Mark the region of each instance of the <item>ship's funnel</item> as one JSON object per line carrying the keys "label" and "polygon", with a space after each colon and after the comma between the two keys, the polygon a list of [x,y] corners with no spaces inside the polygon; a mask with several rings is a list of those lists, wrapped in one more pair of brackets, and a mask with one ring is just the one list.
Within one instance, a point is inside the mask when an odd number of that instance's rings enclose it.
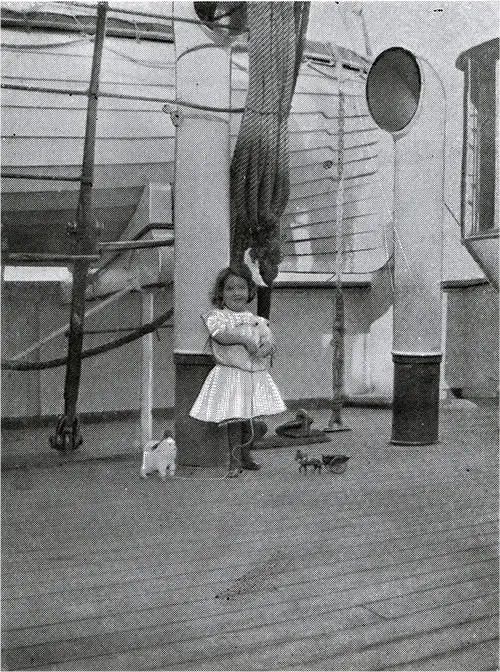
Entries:
{"label": "ship's funnel", "polygon": [[391,134],[395,143],[394,216],[394,239],[395,277],[393,340],[394,386],[392,443],[408,445],[428,445],[438,441],[439,381],[441,354],[442,304],[441,290],[443,234],[445,106],[445,97],[442,82],[427,61],[402,48],[395,47],[382,52],[375,60],[368,74],[366,92],[369,110],[377,125]]}

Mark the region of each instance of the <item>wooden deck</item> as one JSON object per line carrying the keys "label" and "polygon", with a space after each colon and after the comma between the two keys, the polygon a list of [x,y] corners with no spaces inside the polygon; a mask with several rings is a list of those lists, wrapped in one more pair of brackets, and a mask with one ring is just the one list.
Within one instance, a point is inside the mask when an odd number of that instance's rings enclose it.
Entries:
{"label": "wooden deck", "polygon": [[[477,410],[442,413],[440,445],[411,449],[388,445],[391,417],[389,410],[346,409],[344,416],[354,431],[335,435],[332,443],[307,447],[309,454],[340,451],[353,456],[344,475],[298,473],[292,449],[261,450],[262,472],[247,472],[239,479],[138,479],[139,458],[115,462],[101,459],[57,466],[7,470],[3,473],[2,581],[3,669],[116,670],[279,670],[283,669],[360,670],[498,670],[498,486],[496,412],[491,408]],[[45,435],[48,429],[30,432]]]}

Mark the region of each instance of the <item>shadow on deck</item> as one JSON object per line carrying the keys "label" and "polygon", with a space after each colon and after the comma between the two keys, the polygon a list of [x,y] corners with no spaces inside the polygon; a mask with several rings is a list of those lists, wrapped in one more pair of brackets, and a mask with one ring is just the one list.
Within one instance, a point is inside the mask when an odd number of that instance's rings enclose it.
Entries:
{"label": "shadow on deck", "polygon": [[[282,669],[361,670],[489,670],[498,668],[498,486],[496,408],[482,407],[441,413],[441,444],[411,449],[389,445],[391,414],[388,410],[345,409],[344,416],[353,431],[334,435],[330,444],[306,446],[310,456],[332,451],[352,456],[345,474],[299,474],[290,448],[260,451],[257,455],[264,468],[235,479],[139,479],[140,453],[132,449],[113,462],[111,448],[134,436],[135,429],[118,422],[84,428],[85,436],[110,448],[96,447],[98,459],[53,465],[10,469],[3,473],[2,593],[3,669],[124,670],[278,670]],[[7,459],[23,446],[45,445],[48,429],[4,431],[3,452]],[[323,427],[329,414],[315,410],[316,426]]]}

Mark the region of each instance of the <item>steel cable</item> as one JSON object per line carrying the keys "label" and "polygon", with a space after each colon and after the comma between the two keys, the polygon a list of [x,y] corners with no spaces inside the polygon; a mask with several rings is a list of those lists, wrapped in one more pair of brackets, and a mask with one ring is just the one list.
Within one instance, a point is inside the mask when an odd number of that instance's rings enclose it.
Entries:
{"label": "steel cable", "polygon": [[[147,334],[155,331],[168,319],[173,315],[173,308],[171,308],[150,323],[142,326],[132,331],[131,333],[109,342],[83,351],[81,355],[82,359],[104,353],[129,343]],[[67,362],[67,356],[55,359],[41,362],[23,362],[11,360],[2,360],[1,364],[1,368],[7,370],[17,370],[21,371],[34,370],[39,370],[64,366]]]}

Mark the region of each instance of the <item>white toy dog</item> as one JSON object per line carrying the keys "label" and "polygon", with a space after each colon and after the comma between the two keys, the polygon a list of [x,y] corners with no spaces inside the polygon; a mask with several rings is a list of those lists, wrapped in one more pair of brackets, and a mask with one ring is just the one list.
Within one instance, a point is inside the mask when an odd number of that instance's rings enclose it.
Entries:
{"label": "white toy dog", "polygon": [[161,441],[149,441],[144,448],[142,466],[140,472],[141,478],[147,478],[148,474],[155,471],[159,472],[160,477],[164,480],[168,469],[170,477],[175,474],[176,446],[175,441],[169,432],[165,431],[164,435]]}
{"label": "white toy dog", "polygon": [[247,317],[245,316],[239,324],[237,324],[236,329],[241,333],[248,337],[252,338],[257,346],[261,346],[265,343],[274,343],[272,335],[270,330],[268,321],[264,318],[255,316]]}

